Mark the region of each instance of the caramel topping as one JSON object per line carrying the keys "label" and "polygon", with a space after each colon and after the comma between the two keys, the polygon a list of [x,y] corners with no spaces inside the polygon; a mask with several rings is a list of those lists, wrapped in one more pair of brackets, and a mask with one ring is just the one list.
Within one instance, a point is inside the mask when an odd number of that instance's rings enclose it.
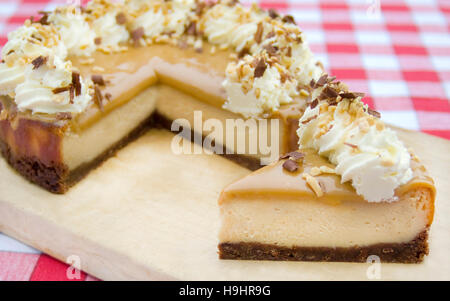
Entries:
{"label": "caramel topping", "polygon": [[[341,183],[341,177],[334,173],[335,166],[311,149],[302,149],[301,151],[305,156],[302,163],[295,172],[286,172],[283,166],[285,162],[279,161],[263,168],[225,188],[224,193],[241,197],[248,197],[257,195],[262,198],[266,197],[270,194],[277,194],[284,197],[292,197],[293,200],[300,200],[303,198],[315,198],[319,201],[329,202],[334,204],[341,201],[351,201],[366,202],[361,196],[357,195],[354,189],[349,182]],[[411,189],[418,186],[429,188],[434,195],[435,190],[433,180],[427,175],[423,165],[415,161],[412,161],[413,178],[406,184],[401,186],[396,190],[395,195],[400,196],[407,192]],[[320,169],[320,174],[316,173]]]}

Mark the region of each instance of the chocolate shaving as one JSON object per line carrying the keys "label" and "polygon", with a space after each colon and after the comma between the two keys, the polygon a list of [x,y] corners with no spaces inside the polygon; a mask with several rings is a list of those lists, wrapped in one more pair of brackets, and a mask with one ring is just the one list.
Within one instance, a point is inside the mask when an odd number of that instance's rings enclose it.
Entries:
{"label": "chocolate shaving", "polygon": [[327,101],[329,106],[333,106],[337,105],[337,103],[336,99],[330,99]]}
{"label": "chocolate shaving", "polygon": [[305,154],[297,151],[294,151],[292,152],[287,153],[280,157],[280,159],[284,159],[291,158],[295,160],[298,160],[304,158]]}
{"label": "chocolate shaving", "polygon": [[290,46],[288,47],[287,48],[286,56],[288,57],[291,57],[292,55],[292,49]]}
{"label": "chocolate shaving", "polygon": [[290,15],[285,15],[282,19],[283,22],[287,23],[296,24],[294,17]]}
{"label": "chocolate shaving", "polygon": [[238,58],[242,58],[243,57],[247,54],[249,54],[249,49],[246,47],[245,47],[241,49],[238,54]]}
{"label": "chocolate shaving", "polygon": [[103,110],[103,97],[101,93],[100,88],[96,85],[94,88],[94,101],[98,107],[99,107],[102,112]]}
{"label": "chocolate shaving", "polygon": [[340,93],[339,96],[341,96],[343,98],[353,99],[359,97],[363,97],[364,95],[364,93],[352,92],[343,92],[345,93]]}
{"label": "chocolate shaving", "polygon": [[297,162],[289,159],[285,161],[282,166],[284,169],[290,172],[293,172],[297,170],[299,166]]}
{"label": "chocolate shaving", "polygon": [[131,32],[131,36],[133,41],[134,41],[134,45],[137,46],[139,45],[139,40],[143,37],[144,33],[144,29],[143,27],[139,27]]}
{"label": "chocolate shaving", "polygon": [[196,22],[191,22],[188,27],[186,31],[187,33],[187,34],[196,36],[197,35],[197,31]]}
{"label": "chocolate shaving", "polygon": [[303,121],[302,120],[302,124],[306,124],[313,120],[317,118],[317,115],[313,115],[315,116],[312,116]]}
{"label": "chocolate shaving", "polygon": [[40,23],[42,25],[49,25],[48,18],[48,14],[46,11],[40,19],[39,19],[38,23]]}
{"label": "chocolate shaving", "polygon": [[122,12],[121,12],[116,15],[116,20],[117,24],[122,25],[126,23],[127,21],[126,15]]}
{"label": "chocolate shaving", "polygon": [[102,86],[106,85],[105,84],[105,82],[102,75],[92,75],[91,78],[95,85],[96,84]]}
{"label": "chocolate shaving", "polygon": [[110,101],[111,101],[112,95],[109,93],[105,93],[105,95],[104,95],[107,100]]}
{"label": "chocolate shaving", "polygon": [[33,69],[34,70],[38,68],[42,65],[46,63],[48,59],[48,57],[46,57],[40,56],[36,58],[31,62],[33,66],[32,70]]}
{"label": "chocolate shaving", "polygon": [[328,77],[327,80],[328,84],[329,83],[333,82],[336,78],[336,76],[331,76],[333,77]]}
{"label": "chocolate shaving", "polygon": [[254,73],[254,78],[258,78],[262,76],[263,76],[264,73],[267,67],[265,60],[262,58],[257,61]]}
{"label": "chocolate shaving", "polygon": [[100,45],[102,42],[102,38],[101,37],[97,37],[94,39],[94,43],[97,45]]}
{"label": "chocolate shaving", "polygon": [[278,50],[278,48],[274,46],[269,44],[269,45],[264,46],[264,48],[270,56],[272,56],[276,54]]}
{"label": "chocolate shaving", "polygon": [[322,92],[323,93],[328,97],[333,98],[337,97],[338,95],[338,94],[335,90],[328,86],[327,87],[326,86]]}
{"label": "chocolate shaving", "polygon": [[311,88],[315,88],[316,83],[314,79],[311,79],[310,84],[309,84]]}
{"label": "chocolate shaving", "polygon": [[370,108],[368,108],[368,114],[369,114],[377,118],[381,118],[381,114],[377,111],[373,110]]}
{"label": "chocolate shaving", "polygon": [[73,104],[75,89],[73,85],[71,85],[69,91],[69,103],[72,104]]}
{"label": "chocolate shaving", "polygon": [[358,148],[358,146],[350,143],[346,143],[346,141],[344,144],[354,149]]}
{"label": "chocolate shaving", "polygon": [[277,11],[273,9],[269,9],[268,12],[269,16],[273,19],[277,18],[278,16],[279,18],[279,15]]}
{"label": "chocolate shaving", "polygon": [[262,39],[263,32],[264,28],[263,27],[263,23],[261,22],[259,22],[257,26],[257,29],[254,35],[254,39],[257,44],[261,43]]}
{"label": "chocolate shaving", "polygon": [[77,96],[81,95],[81,89],[80,74],[77,72],[72,72],[72,84],[75,90],[75,95]]}
{"label": "chocolate shaving", "polygon": [[69,90],[70,88],[70,86],[65,86],[67,87],[59,87],[52,90],[52,91],[54,94],[58,94]]}
{"label": "chocolate shaving", "polygon": [[317,98],[313,100],[310,105],[310,108],[313,109],[317,106],[319,101],[318,100]]}
{"label": "chocolate shaving", "polygon": [[321,76],[317,82],[316,81],[315,87],[319,87],[324,86],[327,82],[328,75],[326,74],[325,74]]}

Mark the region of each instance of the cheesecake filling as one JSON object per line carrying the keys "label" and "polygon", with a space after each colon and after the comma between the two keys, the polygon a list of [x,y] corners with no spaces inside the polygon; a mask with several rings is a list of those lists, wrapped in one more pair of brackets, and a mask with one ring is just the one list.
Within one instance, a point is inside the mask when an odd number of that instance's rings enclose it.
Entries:
{"label": "cheesecake filling", "polygon": [[219,240],[223,243],[252,243],[256,242],[264,244],[287,247],[322,247],[333,248],[337,247],[350,248],[357,246],[368,246],[380,243],[404,243],[412,241],[420,233],[428,227],[427,211],[417,210],[417,207],[426,204],[430,197],[430,193],[427,189],[412,192],[394,203],[376,203],[344,201],[339,205],[333,205],[311,199],[297,199],[281,198],[274,195],[256,199],[250,198],[241,199],[237,198],[233,201],[227,201],[221,205],[220,210],[222,227],[219,233]]}
{"label": "cheesecake filling", "polygon": [[[435,191],[433,182],[419,162],[415,158],[412,162],[413,177],[409,182],[396,190],[397,203],[371,203],[364,200],[348,182],[342,183],[339,176],[334,172],[335,166],[313,149],[303,149],[302,163],[295,172],[287,171],[283,166],[287,159],[283,159],[273,164],[263,168],[225,188],[219,199],[222,226],[219,235],[220,243],[254,242],[285,247],[340,247],[349,248],[357,246],[368,246],[380,243],[405,243],[411,241],[420,233],[428,228],[432,222]],[[303,174],[313,175],[324,194],[319,195],[313,189]]]}

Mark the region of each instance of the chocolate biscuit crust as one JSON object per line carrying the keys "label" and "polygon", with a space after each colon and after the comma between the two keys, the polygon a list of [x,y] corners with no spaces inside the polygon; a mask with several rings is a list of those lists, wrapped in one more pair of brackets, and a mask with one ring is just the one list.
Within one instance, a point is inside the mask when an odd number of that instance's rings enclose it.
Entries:
{"label": "chocolate biscuit crust", "polygon": [[49,164],[44,163],[36,157],[26,156],[15,156],[7,144],[0,140],[0,149],[3,156],[10,166],[29,181],[40,186],[45,189],[53,193],[64,193],[68,188],[63,179],[67,178],[69,172],[65,165],[57,162],[53,162]]}
{"label": "chocolate biscuit crust", "polygon": [[90,171],[96,168],[109,158],[115,155],[117,151],[136,139],[146,132],[154,123],[154,116],[152,115],[140,124],[128,134],[90,162],[84,164],[70,172],[65,164],[58,162],[45,163],[35,156],[18,156],[13,153],[8,145],[4,141],[0,140],[0,149],[3,156],[10,166],[29,181],[53,193],[60,194],[64,194],[72,186],[83,179]]}
{"label": "chocolate biscuit crust", "polygon": [[262,260],[285,261],[307,261],[340,262],[366,262],[369,255],[376,255],[380,257],[381,262],[392,263],[419,263],[423,261],[424,257],[429,251],[427,240],[428,236],[428,229],[426,229],[409,242],[405,243],[383,243],[366,246],[347,248],[307,247],[295,246],[291,248],[268,244],[240,242],[242,243],[219,243],[219,259],[248,260]]}

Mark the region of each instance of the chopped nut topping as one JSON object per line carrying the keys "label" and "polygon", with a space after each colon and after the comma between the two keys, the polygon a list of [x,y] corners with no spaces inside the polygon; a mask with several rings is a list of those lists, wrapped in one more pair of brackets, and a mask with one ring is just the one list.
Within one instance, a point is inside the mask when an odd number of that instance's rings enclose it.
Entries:
{"label": "chopped nut topping", "polygon": [[261,22],[259,22],[257,26],[257,31],[255,32],[254,39],[257,44],[261,43],[262,39],[263,31],[264,27],[263,29],[263,23]]}
{"label": "chopped nut topping", "polygon": [[72,72],[72,84],[75,90],[75,95],[77,96],[81,95],[81,89],[80,74],[77,72]]}
{"label": "chopped nut topping", "polygon": [[316,195],[317,197],[321,197],[323,196],[323,192],[321,187],[316,178],[307,173],[304,173],[303,172],[302,177],[310,187]]}
{"label": "chopped nut topping", "polygon": [[127,21],[126,15],[122,12],[121,12],[116,15],[116,20],[117,24],[122,25],[126,23]]}
{"label": "chopped nut topping", "polygon": [[197,28],[195,20],[194,22],[191,22],[187,28],[186,33],[187,31],[187,34],[196,36],[197,34]]}
{"label": "chopped nut topping", "polygon": [[97,37],[94,39],[94,43],[97,45],[100,45],[102,42],[102,38],[101,37]]}

